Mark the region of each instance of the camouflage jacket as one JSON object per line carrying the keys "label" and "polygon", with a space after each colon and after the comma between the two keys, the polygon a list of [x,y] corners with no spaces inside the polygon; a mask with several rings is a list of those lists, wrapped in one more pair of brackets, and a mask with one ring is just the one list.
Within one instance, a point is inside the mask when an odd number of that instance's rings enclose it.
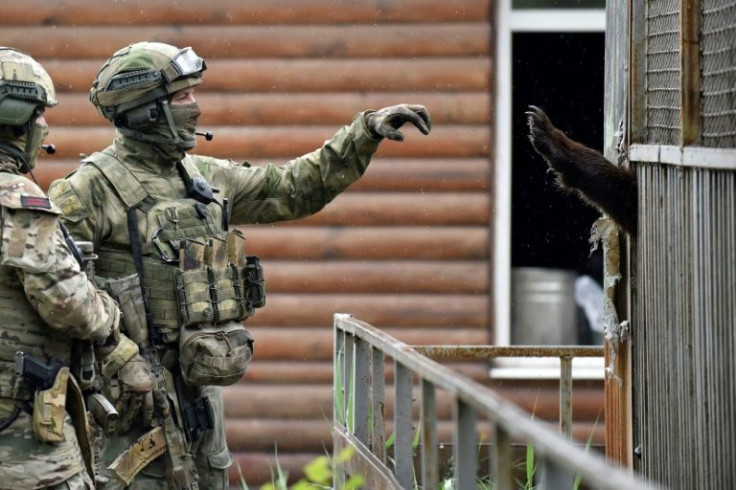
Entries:
{"label": "camouflage jacket", "polygon": [[[210,184],[219,190],[214,197],[221,202],[226,197],[229,202],[229,223],[234,224],[258,224],[296,219],[316,213],[363,174],[380,142],[370,137],[360,113],[351,125],[343,127],[319,149],[295,159],[280,167],[269,164],[262,168],[205,156],[187,155]],[[93,241],[96,250],[106,244],[128,251],[130,243],[126,220],[126,206],[106,179],[100,177],[99,171],[92,166],[82,165],[74,174],[52,184],[49,195],[62,210],[65,221],[75,239]],[[186,198],[186,189],[174,162],[161,162],[149,146],[119,136],[106,151],[112,154],[126,166],[152,197],[159,201]]]}
{"label": "camouflage jacket", "polygon": [[[71,338],[104,340],[117,325],[119,310],[107,294],[96,291],[68,249],[59,224],[59,211],[49,200],[38,186],[24,177],[10,172],[0,172],[0,227],[2,235],[0,246],[0,338],[0,419],[7,418],[14,407],[14,358],[16,351],[24,351],[47,363],[52,355],[69,364],[71,353]],[[69,417],[64,425],[64,441],[58,444],[37,442],[33,434],[30,415],[22,411],[19,417],[7,428],[0,433],[0,488],[39,488],[61,483],[85,468]]]}

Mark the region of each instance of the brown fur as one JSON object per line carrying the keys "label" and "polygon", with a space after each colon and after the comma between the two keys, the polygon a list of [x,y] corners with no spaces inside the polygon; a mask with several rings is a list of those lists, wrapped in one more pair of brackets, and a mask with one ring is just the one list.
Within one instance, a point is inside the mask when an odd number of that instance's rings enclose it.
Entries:
{"label": "brown fur", "polygon": [[559,184],[562,188],[576,193],[585,201],[608,215],[622,228],[629,233],[635,233],[637,225],[637,181],[633,169],[620,167],[607,160],[601,153],[572,140],[552,124],[545,112],[533,105],[528,112],[529,138],[534,148],[547,162],[550,167],[557,175]]}

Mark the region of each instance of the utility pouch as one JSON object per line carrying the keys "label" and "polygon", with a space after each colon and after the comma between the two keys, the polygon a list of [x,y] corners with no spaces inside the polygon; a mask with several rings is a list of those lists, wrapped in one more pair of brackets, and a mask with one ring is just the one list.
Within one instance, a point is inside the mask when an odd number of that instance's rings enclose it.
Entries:
{"label": "utility pouch", "polygon": [[180,318],[182,327],[184,327],[205,322],[210,322],[214,321],[214,310],[211,302],[208,273],[206,269],[186,270],[188,271],[176,270],[176,286]]}
{"label": "utility pouch", "polygon": [[237,299],[237,294],[236,289],[237,279],[236,272],[230,267],[223,267],[216,269],[208,269],[209,282],[210,286],[210,297],[214,311],[214,322],[221,322],[236,319],[241,319],[240,305]]}
{"label": "utility pouch", "polygon": [[265,306],[266,296],[263,270],[260,264],[259,258],[255,256],[248,256],[245,271],[245,298],[247,303],[250,308],[260,308]]}
{"label": "utility pouch", "polygon": [[121,321],[122,329],[131,340],[139,345],[146,345],[148,338],[148,334],[146,316],[139,275],[135,273],[130,275],[115,279],[107,279],[105,282],[105,289],[118,303],[122,314]]}
{"label": "utility pouch", "polygon": [[222,386],[230,385],[240,381],[252,359],[253,337],[238,321],[229,321],[215,325],[200,325],[196,327],[182,327],[180,334],[180,351],[179,360],[182,376],[186,383],[193,386],[215,385]]}
{"label": "utility pouch", "polygon": [[45,442],[61,442],[63,439],[63,425],[66,414],[65,405],[70,372],[68,367],[64,366],[59,369],[54,380],[53,384],[50,388],[37,391],[34,398],[32,419],[34,433],[38,441]]}

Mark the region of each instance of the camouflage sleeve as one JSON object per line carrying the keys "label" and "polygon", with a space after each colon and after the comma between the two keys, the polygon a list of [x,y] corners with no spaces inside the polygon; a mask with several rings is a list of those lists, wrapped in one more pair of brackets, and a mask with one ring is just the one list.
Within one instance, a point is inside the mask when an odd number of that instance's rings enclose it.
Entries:
{"label": "camouflage sleeve", "polygon": [[363,175],[380,142],[369,136],[362,113],[357,115],[352,124],[342,128],[319,149],[295,159],[280,167],[270,164],[262,168],[239,166],[232,166],[223,187],[227,189],[232,208],[230,220],[233,224],[264,223],[295,219],[316,213]]}
{"label": "camouflage sleeve", "polygon": [[[52,207],[47,210],[21,207],[9,210],[3,206],[2,239],[0,247],[0,264],[15,268],[27,297],[34,308],[49,326],[73,337],[103,341],[116,328],[119,320],[119,309],[107,294],[96,290],[81,269],[65,243],[59,224],[58,210]],[[35,197],[42,200],[47,198]]]}
{"label": "camouflage sleeve", "polygon": [[[76,240],[92,242],[97,250],[101,239],[102,231],[95,221],[96,214],[90,211],[89,206],[84,204],[79,194],[70,182],[70,178],[53,181],[49,188],[49,197],[53,203],[61,209],[63,222]],[[86,201],[95,209],[106,209],[104,204],[93,199],[97,194],[91,192],[86,195]]]}

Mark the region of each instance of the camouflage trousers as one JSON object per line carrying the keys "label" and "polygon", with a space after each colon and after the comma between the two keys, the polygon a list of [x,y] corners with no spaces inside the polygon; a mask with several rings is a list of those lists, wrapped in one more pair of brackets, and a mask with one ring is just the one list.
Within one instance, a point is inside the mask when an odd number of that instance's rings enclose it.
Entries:
{"label": "camouflage trousers", "polygon": [[[0,433],[0,490],[41,489],[61,490],[66,489],[82,490],[95,488],[86,471],[80,448],[69,415],[65,418],[63,430],[64,441],[57,443],[40,443],[35,437],[32,426],[32,416],[22,410],[16,420],[7,428]],[[0,399],[0,419],[6,419],[13,411],[14,401],[7,399]]]}
{"label": "camouflage trousers", "polygon": [[[203,433],[193,445],[191,450],[196,467],[198,484],[200,489],[227,489],[229,485],[228,478],[228,469],[232,463],[232,458],[226,444],[224,420],[224,412],[220,387],[209,386],[204,389],[203,395],[209,398],[215,418],[215,427]],[[97,490],[121,490],[125,488],[132,490],[166,490],[170,488],[166,475],[165,455],[156,459],[140,472],[128,487],[124,487],[115,477],[103,470],[103,474],[108,481],[102,482],[98,481]],[[129,432],[123,435],[107,439],[103,452],[104,468],[108,465],[120,454],[148,430],[134,426]]]}

